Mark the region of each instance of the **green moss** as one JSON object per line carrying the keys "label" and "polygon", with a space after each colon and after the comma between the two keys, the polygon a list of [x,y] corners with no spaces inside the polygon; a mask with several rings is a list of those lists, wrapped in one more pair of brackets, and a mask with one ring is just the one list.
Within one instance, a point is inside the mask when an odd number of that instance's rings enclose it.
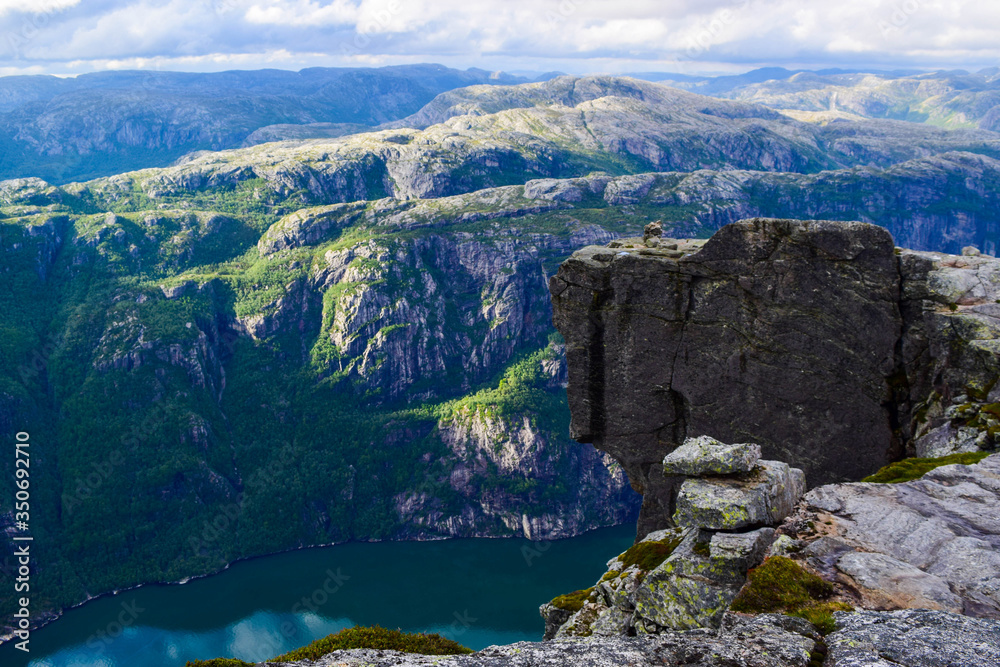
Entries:
{"label": "green moss", "polygon": [[834,592],[832,585],[814,574],[808,572],[788,557],[776,556],[766,560],[762,565],[748,572],[748,582],[731,605],[731,610],[748,613],[759,613],[798,609],[817,599],[828,597]]}
{"label": "green moss", "polygon": [[832,584],[805,570],[794,561],[786,557],[776,556],[766,560],[762,565],[748,572],[748,581],[730,607],[734,611],[748,613],[782,612],[788,615],[800,617],[809,621],[825,634],[835,629],[832,612],[839,610],[847,611],[852,608],[843,602],[820,602],[834,593]]}
{"label": "green moss", "polygon": [[693,548],[693,552],[704,557],[710,557],[710,546],[708,542],[697,542]]}
{"label": "green moss", "polygon": [[223,658],[217,658],[208,660],[200,660],[188,661],[184,667],[254,667],[254,663],[249,663],[239,659]]}
{"label": "green moss", "polygon": [[437,634],[411,633],[404,633],[398,630],[388,630],[378,626],[370,627],[355,626],[315,641],[306,646],[273,658],[270,662],[288,662],[302,660],[315,660],[333,651],[365,648],[372,649],[392,650],[429,655],[456,655],[474,652],[452,640],[444,638]]}
{"label": "green moss", "polygon": [[809,606],[799,610],[787,613],[788,615],[802,618],[808,621],[818,628],[823,635],[828,634],[836,629],[835,621],[833,615],[833,611],[851,611],[852,607],[846,603],[840,602],[825,602]]}
{"label": "green moss", "polygon": [[990,454],[987,452],[973,452],[967,453],[952,454],[944,457],[936,458],[912,458],[903,460],[884,467],[874,474],[863,479],[864,482],[885,483],[900,483],[919,478],[931,470],[941,466],[955,464],[971,465],[977,463]]}
{"label": "green moss", "polygon": [[557,608],[574,612],[579,611],[583,606],[587,599],[595,590],[593,586],[590,588],[576,591],[553,598],[550,603]]}
{"label": "green moss", "polygon": [[609,581],[616,578],[620,577],[621,572],[617,571],[609,571],[604,575],[600,581],[601,583]]}
{"label": "green moss", "polygon": [[623,563],[623,570],[635,565],[642,571],[653,570],[669,557],[682,541],[683,535],[678,533],[673,537],[660,541],[641,542],[634,545],[621,555],[620,559]]}

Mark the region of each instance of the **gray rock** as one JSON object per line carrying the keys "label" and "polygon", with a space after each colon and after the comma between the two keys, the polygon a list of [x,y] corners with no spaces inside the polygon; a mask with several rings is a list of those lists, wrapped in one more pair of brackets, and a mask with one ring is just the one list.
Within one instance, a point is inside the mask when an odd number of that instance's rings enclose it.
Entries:
{"label": "gray rock", "polygon": [[718,627],[728,607],[745,581],[747,569],[760,563],[774,535],[774,529],[765,528],[744,534],[716,534],[711,537],[707,556],[695,548],[701,537],[696,530],[691,532],[669,558],[646,576],[638,586],[633,596],[637,626],[640,618],[650,621],[658,627],[677,630],[704,627]]}
{"label": "gray rock", "polygon": [[865,611],[853,613],[835,612],[838,630],[825,638],[830,650],[824,667],[995,667],[1000,664],[1000,622],[966,617],[939,611],[921,610],[906,610],[886,612]]}
{"label": "gray rock", "polygon": [[665,475],[683,475],[687,476],[720,475],[749,472],[755,467],[761,456],[759,444],[725,444],[708,436],[700,436],[695,438],[687,438],[681,446],[666,456],[663,461],[663,471]]}
{"label": "gray rock", "polygon": [[503,646],[492,646],[468,656],[426,656],[388,651],[359,650],[334,652],[314,662],[292,663],[266,663],[274,666],[287,664],[303,667],[422,667],[431,665],[446,667],[632,667],[643,665],[684,665],[690,667],[808,667],[814,644],[812,639],[789,629],[794,626],[768,616],[755,619],[734,619],[726,633],[717,635],[703,631],[683,632],[669,632],[651,637],[589,637],[538,643],[524,642]]}
{"label": "gray rock", "polygon": [[549,640],[554,638],[560,627],[568,621],[574,612],[554,606],[550,603],[544,603],[539,608],[539,612],[544,621],[544,627],[543,640]]}
{"label": "gray rock", "polygon": [[892,561],[910,566],[943,582],[959,598],[965,614],[1000,619],[1000,512],[1000,454],[995,454],[974,465],[950,465],[936,468],[919,479],[901,484],[843,484],[822,486],[807,493],[802,502],[808,514],[802,517],[819,533],[798,535],[804,540],[815,540],[802,552],[823,570],[823,565],[842,564],[893,596],[894,605],[906,606],[905,595],[920,591],[923,601],[911,603],[927,607],[933,601],[944,607],[956,608],[958,604],[929,578],[917,580],[914,570],[896,570],[901,577],[896,583],[888,565],[879,572],[862,573],[859,559],[868,558],[868,566],[876,564],[873,556],[844,556],[850,549],[891,556]]}
{"label": "gray rock", "polygon": [[795,504],[805,491],[805,480],[802,471],[777,461],[760,461],[757,469],[752,473],[739,477],[722,477],[702,479],[687,479],[682,483],[676,502],[676,511],[673,518],[676,524],[718,530],[734,530],[750,527],[779,524],[791,511]]}
{"label": "gray rock", "polygon": [[979,433],[977,429],[961,428],[955,428],[949,421],[923,435],[915,440],[915,453],[917,457],[926,458],[937,458],[956,453],[979,451],[977,440]]}
{"label": "gray rock", "polygon": [[626,636],[631,623],[632,614],[616,607],[612,607],[601,613],[591,626],[591,634],[597,636]]}
{"label": "gray rock", "polygon": [[962,599],[953,593],[944,580],[884,554],[852,551],[840,556],[836,567],[855,581],[868,596],[875,596],[876,603],[889,604],[897,608],[919,608],[934,609],[957,613],[963,613]]}

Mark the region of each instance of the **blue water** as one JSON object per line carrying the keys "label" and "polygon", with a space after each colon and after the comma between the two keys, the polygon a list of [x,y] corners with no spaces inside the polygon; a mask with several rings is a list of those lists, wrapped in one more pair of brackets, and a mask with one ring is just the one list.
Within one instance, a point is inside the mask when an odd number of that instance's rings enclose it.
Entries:
{"label": "blue water", "polygon": [[541,543],[518,539],[468,539],[433,542],[350,544],[297,551],[237,563],[223,573],[177,586],[149,586],[98,599],[70,611],[56,621],[31,634],[30,655],[16,650],[11,642],[0,647],[0,664],[4,667],[182,667],[187,660],[231,657],[258,663],[352,625],[375,625],[412,632],[437,632],[476,650],[492,644],[541,639],[543,624],[536,608],[556,595],[590,586],[603,574],[605,562],[627,548],[635,535],[633,525],[594,531],[577,538]]}

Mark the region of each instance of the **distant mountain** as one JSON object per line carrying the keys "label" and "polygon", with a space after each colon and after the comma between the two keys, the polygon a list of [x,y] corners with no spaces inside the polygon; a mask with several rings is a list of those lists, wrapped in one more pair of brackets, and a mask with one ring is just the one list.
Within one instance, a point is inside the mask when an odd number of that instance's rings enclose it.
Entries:
{"label": "distant mountain", "polygon": [[[560,77],[544,83],[474,87],[443,93],[405,122],[416,126],[191,154],[176,164],[61,185],[25,177],[0,184],[0,440],[31,424],[35,453],[32,482],[42,607],[52,610],[109,590],[212,572],[237,558],[334,541],[481,535],[563,536],[626,519],[636,507],[620,466],[568,439],[563,343],[553,330],[546,282],[559,262],[580,246],[640,232],[647,222],[662,220],[669,235],[706,236],[726,222],[752,215],[875,220],[907,244],[923,249],[996,248],[1000,217],[1000,134],[978,129],[948,131],[923,124],[884,120],[803,123],[760,105],[712,98],[634,79]],[[0,460],[0,475],[12,472],[9,458]]]}
{"label": "distant mountain", "polygon": [[273,124],[352,123],[355,131],[414,113],[443,91],[475,84],[507,84],[523,82],[523,78],[473,69],[460,71],[437,65],[413,65],[381,68],[313,68],[295,72],[279,70],[237,71],[205,74],[149,71],[103,72],[68,78],[25,76],[0,78],[0,179],[31,176],[58,183],[80,180],[146,167],[165,166],[182,155],[197,150],[217,150],[239,146],[256,130]]}
{"label": "distant mountain", "polygon": [[[990,68],[971,73],[963,70],[928,72],[900,71],[887,72],[852,70],[791,71],[780,68],[766,68],[735,76],[705,77],[665,74],[646,74],[638,76],[675,87],[721,98],[751,102],[784,111],[817,114],[811,118],[823,120],[839,117],[906,120],[950,128],[976,128],[1000,131],[1000,68]],[[797,117],[806,119],[811,117],[803,114]]]}

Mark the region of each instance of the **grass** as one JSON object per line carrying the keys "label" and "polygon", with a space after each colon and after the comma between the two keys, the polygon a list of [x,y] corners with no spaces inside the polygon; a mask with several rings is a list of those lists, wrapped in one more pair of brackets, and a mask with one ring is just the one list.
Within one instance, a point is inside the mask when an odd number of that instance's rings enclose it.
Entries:
{"label": "grass", "polygon": [[331,652],[340,650],[361,649],[395,650],[410,653],[417,653],[427,655],[457,655],[474,653],[472,650],[437,634],[411,633],[385,629],[378,626],[370,627],[355,626],[315,641],[308,645],[273,658],[271,662],[286,662],[304,660],[315,660]]}
{"label": "grass", "polygon": [[589,588],[576,591],[558,596],[552,599],[550,603],[557,608],[574,612],[579,611],[589,597],[595,591],[594,587]]}
{"label": "grass", "polygon": [[682,541],[683,535],[679,535],[660,541],[641,542],[632,546],[619,557],[623,564],[623,570],[635,565],[641,570],[647,572],[656,568],[668,558]]}
{"label": "grass", "polygon": [[749,571],[747,583],[730,606],[731,611],[747,613],[783,612],[787,615],[801,617],[815,625],[824,635],[835,630],[833,611],[847,611],[852,608],[845,603],[824,601],[834,593],[832,584],[809,572],[787,557],[776,556],[768,559],[760,566]]}
{"label": "grass", "polygon": [[864,478],[862,482],[885,483],[900,483],[918,479],[928,472],[938,467],[955,464],[971,465],[979,462],[989,455],[989,451],[953,454],[938,458],[913,458],[907,459],[887,465],[874,474]]}
{"label": "grass", "polygon": [[254,663],[249,663],[243,660],[227,658],[216,658],[208,660],[198,660],[188,661],[184,667],[254,667]]}

